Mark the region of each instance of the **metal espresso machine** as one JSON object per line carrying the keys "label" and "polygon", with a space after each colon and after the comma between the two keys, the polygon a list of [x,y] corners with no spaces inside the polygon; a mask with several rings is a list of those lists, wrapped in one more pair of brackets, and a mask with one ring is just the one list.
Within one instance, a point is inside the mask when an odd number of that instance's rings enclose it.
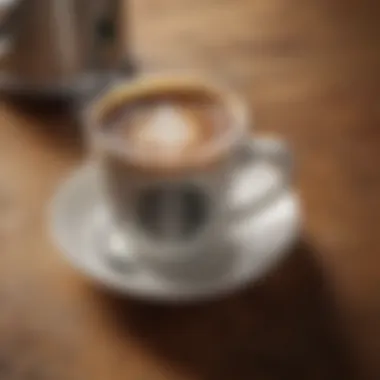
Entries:
{"label": "metal espresso machine", "polygon": [[0,94],[36,99],[56,99],[75,100],[95,93],[107,83],[119,77],[125,77],[133,74],[134,68],[130,57],[128,43],[129,31],[127,2],[122,0],[0,0]]}

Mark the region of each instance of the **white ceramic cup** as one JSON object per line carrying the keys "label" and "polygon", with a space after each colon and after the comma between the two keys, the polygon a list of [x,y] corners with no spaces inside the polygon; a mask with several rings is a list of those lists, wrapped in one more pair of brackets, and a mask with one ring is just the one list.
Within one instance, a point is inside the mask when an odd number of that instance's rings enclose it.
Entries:
{"label": "white ceramic cup", "polygon": [[[224,235],[232,222],[257,212],[269,204],[287,187],[290,177],[290,157],[288,148],[279,140],[271,138],[255,138],[251,133],[252,124],[245,104],[232,92],[202,78],[187,76],[150,76],[116,85],[98,98],[87,110],[85,118],[88,141],[102,170],[102,184],[112,216],[119,229],[134,245],[133,249],[138,255],[152,262],[169,263],[179,263],[207,253],[214,242]],[[105,130],[102,125],[110,113],[132,101],[148,96],[180,92],[204,92],[219,99],[228,116],[229,127],[207,146],[182,160],[151,160],[139,150],[117,139]],[[240,175],[263,161],[272,166],[280,173],[274,186],[262,193],[259,199],[255,196],[232,206],[230,198],[231,191]],[[255,187],[254,180],[250,186]]]}

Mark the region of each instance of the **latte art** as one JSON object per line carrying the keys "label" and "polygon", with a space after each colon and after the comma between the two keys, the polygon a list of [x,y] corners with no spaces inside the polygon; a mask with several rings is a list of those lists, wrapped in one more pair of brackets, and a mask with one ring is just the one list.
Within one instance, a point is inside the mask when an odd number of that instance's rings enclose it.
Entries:
{"label": "latte art", "polygon": [[192,145],[197,142],[199,136],[197,136],[197,126],[192,125],[190,120],[186,119],[185,115],[171,105],[168,104],[154,110],[140,125],[137,121],[136,125],[132,125],[131,128],[129,137],[133,143],[139,146],[144,146],[164,150],[168,153],[174,150],[178,150],[185,149],[187,146]]}
{"label": "latte art", "polygon": [[207,150],[221,134],[225,133],[229,126],[227,111],[224,104],[217,97],[213,97],[209,94],[200,92],[183,91],[178,93],[169,93],[147,94],[124,103],[112,110],[106,117],[103,126],[105,132],[118,141],[118,145],[124,146],[127,151],[136,153],[143,159],[144,163],[178,165],[192,157],[198,157],[199,150]]}

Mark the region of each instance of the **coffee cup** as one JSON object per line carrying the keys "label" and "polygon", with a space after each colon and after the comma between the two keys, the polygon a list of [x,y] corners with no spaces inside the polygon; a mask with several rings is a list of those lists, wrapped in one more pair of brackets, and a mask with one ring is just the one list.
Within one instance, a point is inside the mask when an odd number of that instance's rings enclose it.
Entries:
{"label": "coffee cup", "polygon": [[[234,222],[258,213],[275,200],[288,185],[290,177],[290,156],[287,147],[278,139],[254,137],[248,110],[243,101],[233,92],[203,78],[192,76],[149,76],[118,84],[104,93],[90,105],[85,114],[85,123],[89,146],[100,168],[101,184],[112,219],[121,235],[133,242],[133,249],[137,256],[152,262],[169,263],[183,262],[212,251]],[[252,168],[263,162],[275,168],[279,174],[274,184],[257,197],[253,195],[235,205],[231,200],[231,194],[238,178]],[[251,184],[253,190],[255,186],[254,180]]]}

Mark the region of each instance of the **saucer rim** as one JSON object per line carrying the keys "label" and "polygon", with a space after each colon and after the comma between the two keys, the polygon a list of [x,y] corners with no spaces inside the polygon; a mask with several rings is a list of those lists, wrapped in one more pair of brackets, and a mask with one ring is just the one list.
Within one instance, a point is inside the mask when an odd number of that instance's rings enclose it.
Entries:
{"label": "saucer rim", "polygon": [[[71,208],[67,201],[73,200],[73,187],[77,187],[74,193],[78,191],[78,186],[82,186],[82,197],[83,195],[83,186],[89,187],[88,181],[91,176],[94,182],[99,168],[91,162],[83,164],[71,173],[61,184],[50,205],[50,231],[58,251],[64,258],[66,262],[96,286],[138,299],[165,302],[193,302],[217,298],[231,293],[251,283],[255,283],[267,275],[271,268],[275,268],[288,253],[300,234],[301,224],[301,214],[298,194],[290,189],[286,190],[283,196],[291,201],[293,208],[293,224],[284,242],[276,247],[269,255],[263,254],[259,261],[259,269],[253,268],[244,272],[238,279],[224,285],[218,280],[210,286],[196,287],[193,291],[185,290],[171,281],[173,288],[169,291],[153,291],[143,286],[131,286],[129,282],[122,285],[115,279],[115,274],[111,277],[99,272],[95,273],[94,269],[85,264],[84,260],[78,260],[75,253],[68,247],[70,243],[66,241],[61,231],[60,221],[63,217],[63,213]],[[169,284],[171,283],[157,275],[153,281]],[[77,246],[84,243],[86,230],[83,225],[81,232],[83,236]],[[82,212],[90,212],[87,207],[83,205]],[[93,252],[92,255],[98,255],[100,252]],[[94,199],[97,195],[91,195]],[[128,276],[127,272],[124,276]]]}

